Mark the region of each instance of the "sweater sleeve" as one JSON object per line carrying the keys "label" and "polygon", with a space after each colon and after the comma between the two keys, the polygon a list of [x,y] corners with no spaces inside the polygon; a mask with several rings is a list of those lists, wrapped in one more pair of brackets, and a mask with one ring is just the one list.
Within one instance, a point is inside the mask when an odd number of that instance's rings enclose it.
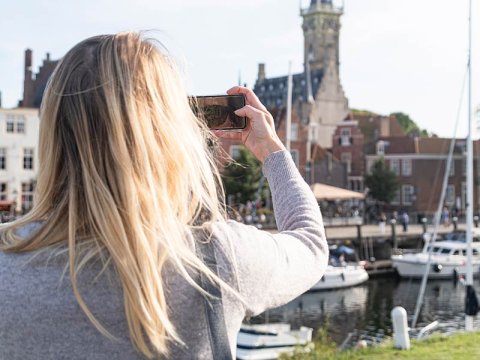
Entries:
{"label": "sweater sleeve", "polygon": [[269,183],[272,195],[274,211],[279,233],[274,234],[259,230],[255,227],[232,221],[217,226],[218,239],[228,239],[229,246],[233,252],[233,258],[239,292],[246,304],[246,316],[258,314],[269,308],[276,307],[286,303],[311,288],[324,274],[328,258],[328,249],[320,210],[312,192],[299,173],[288,151],[279,151],[269,155],[263,164],[263,171]]}

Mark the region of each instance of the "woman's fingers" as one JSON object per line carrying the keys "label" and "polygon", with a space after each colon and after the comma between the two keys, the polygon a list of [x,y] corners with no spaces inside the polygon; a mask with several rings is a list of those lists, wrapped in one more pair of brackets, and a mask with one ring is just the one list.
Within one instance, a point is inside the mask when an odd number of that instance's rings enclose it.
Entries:
{"label": "woman's fingers", "polygon": [[262,111],[267,111],[266,107],[262,104],[254,92],[250,89],[245,87],[239,86],[235,86],[228,90],[227,89],[227,94],[231,95],[235,95],[242,94],[246,97],[247,103],[249,105],[251,105],[258,109]]}
{"label": "woman's fingers", "polygon": [[257,108],[251,105],[247,105],[242,108],[236,110],[235,113],[237,116],[244,117],[248,117],[249,119],[253,119],[258,117],[260,116],[264,116],[263,112]]}

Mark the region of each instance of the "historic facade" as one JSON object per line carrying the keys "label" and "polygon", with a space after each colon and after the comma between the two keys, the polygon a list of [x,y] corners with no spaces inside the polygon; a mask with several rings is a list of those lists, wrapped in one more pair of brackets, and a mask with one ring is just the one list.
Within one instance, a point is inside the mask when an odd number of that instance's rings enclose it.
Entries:
{"label": "historic facade", "polygon": [[[298,115],[302,123],[309,127],[309,137],[305,140],[313,144],[317,144],[325,148],[332,148],[332,136],[338,123],[348,115],[348,101],[344,93],[339,76],[339,49],[340,19],[344,9],[335,7],[330,0],[312,0],[309,7],[300,11],[303,19],[304,49],[304,72],[292,76],[293,83],[292,96],[293,111]],[[267,78],[265,64],[259,64],[258,75],[254,90],[261,100],[269,109],[284,108],[287,102],[287,76]]]}
{"label": "historic facade", "polygon": [[37,174],[39,169],[38,160],[39,113],[37,109],[27,109],[23,108],[9,109],[0,109],[0,202],[11,205],[18,212],[29,210],[33,203],[33,193]]}

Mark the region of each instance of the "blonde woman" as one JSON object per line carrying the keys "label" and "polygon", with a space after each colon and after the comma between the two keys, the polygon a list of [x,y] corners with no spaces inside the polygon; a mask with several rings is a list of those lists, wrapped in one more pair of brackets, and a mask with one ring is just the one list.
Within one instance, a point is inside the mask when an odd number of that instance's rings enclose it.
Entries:
{"label": "blonde woman", "polygon": [[[227,359],[235,356],[236,335],[244,318],[285,303],[309,289],[324,273],[328,255],[320,211],[313,196],[275,132],[272,117],[252,91],[242,87],[233,87],[228,93],[246,95],[247,105],[237,112],[249,118],[249,126],[241,133],[218,132],[217,136],[239,139],[263,164],[263,170],[270,184],[279,232],[275,235],[226,219],[219,175],[206,141],[212,134],[192,113],[178,72],[168,54],[153,42],[133,32],[91,37],[70,50],[58,65],[46,89],[40,115],[40,164],[34,208],[21,219],[0,228],[0,359],[133,359],[156,358],[189,359]],[[201,246],[213,251],[215,267],[201,255]],[[223,327],[228,350],[215,350]],[[220,304],[220,315],[212,321],[211,303]]]}

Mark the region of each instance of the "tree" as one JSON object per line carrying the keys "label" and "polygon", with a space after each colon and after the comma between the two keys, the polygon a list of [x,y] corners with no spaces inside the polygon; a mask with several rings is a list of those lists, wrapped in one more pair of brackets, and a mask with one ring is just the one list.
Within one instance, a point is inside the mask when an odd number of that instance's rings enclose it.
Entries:
{"label": "tree", "polygon": [[409,115],[402,112],[395,112],[390,114],[390,116],[394,116],[404,131],[406,135],[414,135],[422,137],[428,137],[429,135],[427,130],[423,129],[423,130],[419,128],[415,121],[411,119]]}
{"label": "tree", "polygon": [[395,198],[395,194],[399,187],[399,185],[396,174],[392,171],[388,169],[383,159],[380,159],[375,162],[372,167],[371,174],[367,174],[365,177],[365,184],[369,190],[369,195],[378,202],[383,203],[387,203],[391,202]]}
{"label": "tree", "polygon": [[[245,204],[248,200],[252,201],[256,200],[256,197],[262,176],[262,167],[260,162],[247,149],[241,148],[239,157],[236,160],[226,166],[222,174],[223,183],[227,199],[229,195],[234,195],[236,202]],[[263,198],[265,190],[268,186],[266,181],[263,181],[263,186],[260,193]]]}

